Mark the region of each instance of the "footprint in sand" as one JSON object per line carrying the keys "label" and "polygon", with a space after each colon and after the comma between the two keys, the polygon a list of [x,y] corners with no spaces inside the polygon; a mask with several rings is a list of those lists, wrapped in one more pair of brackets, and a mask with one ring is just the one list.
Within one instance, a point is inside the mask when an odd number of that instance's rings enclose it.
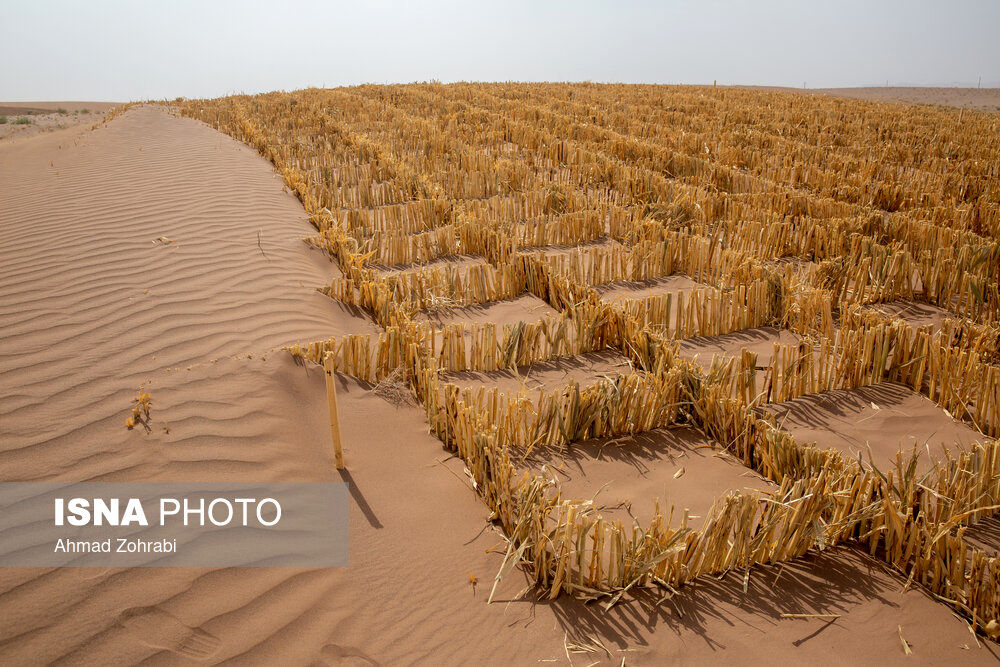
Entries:
{"label": "footprint in sand", "polygon": [[316,664],[323,665],[335,665],[339,667],[348,665],[367,666],[373,666],[377,667],[379,663],[357,648],[329,643],[322,649],[320,658]]}
{"label": "footprint in sand", "polygon": [[220,648],[221,643],[218,638],[200,629],[188,626],[172,615],[156,607],[137,607],[125,611],[118,617],[118,624],[140,642],[150,647],[170,651],[193,660],[202,660],[210,657]]}

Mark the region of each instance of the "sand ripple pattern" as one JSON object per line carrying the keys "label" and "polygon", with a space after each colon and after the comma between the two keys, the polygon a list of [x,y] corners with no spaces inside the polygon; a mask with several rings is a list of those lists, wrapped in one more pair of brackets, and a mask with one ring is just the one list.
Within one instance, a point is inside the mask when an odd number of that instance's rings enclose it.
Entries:
{"label": "sand ripple pattern", "polygon": [[[252,150],[200,123],[173,116],[161,107],[142,107],[93,131],[81,127],[0,147],[0,432],[0,466],[25,462],[39,448],[71,438],[76,431],[111,417],[122,418],[139,384],[158,371],[345,333],[377,331],[372,323],[313,290],[337,272],[334,266],[299,240],[313,231],[298,201],[285,191],[270,165]],[[13,468],[29,478],[33,470],[15,464]]]}

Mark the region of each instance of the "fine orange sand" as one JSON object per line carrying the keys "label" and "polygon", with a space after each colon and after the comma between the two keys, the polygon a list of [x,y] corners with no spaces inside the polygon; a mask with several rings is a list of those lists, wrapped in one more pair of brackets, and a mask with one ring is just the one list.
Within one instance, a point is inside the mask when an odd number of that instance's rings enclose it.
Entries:
{"label": "fine orange sand", "polygon": [[[657,595],[640,590],[610,611],[567,598],[539,602],[519,571],[503,579],[492,604],[485,604],[504,549],[457,461],[429,434],[419,407],[388,404],[355,379],[337,376],[348,471],[338,474],[332,466],[323,375],[315,365],[299,365],[276,346],[352,332],[378,331],[369,318],[340,306],[313,290],[336,274],[336,267],[298,240],[311,232],[302,209],[262,157],[202,124],[172,116],[160,107],[133,109],[94,131],[82,126],[0,143],[0,480],[346,480],[351,484],[350,567],[322,569],[264,568],[0,569],[0,659],[5,664],[235,663],[246,664],[534,664],[544,662],[627,664],[728,661],[759,665],[802,660],[818,664],[902,661],[901,631],[918,662],[987,663],[997,660],[995,645],[978,644],[963,622],[873,558],[841,546],[784,565],[700,580],[659,605]],[[132,399],[142,382],[152,396],[152,433],[124,429]],[[840,613],[837,620],[782,620],[781,613]]]}
{"label": "fine orange sand", "polygon": [[[0,306],[4,327],[4,343],[0,358],[4,374],[0,411],[5,427],[0,463],[26,480],[69,473],[78,480],[117,475],[135,453],[135,443],[123,430],[123,412],[142,383],[156,372],[344,333],[377,331],[369,317],[353,313],[314,290],[337,272],[327,259],[298,240],[311,229],[295,197],[282,193],[281,182],[267,163],[248,148],[192,120],[174,118],[159,108],[142,108],[94,132],[78,128],[27,139],[0,147],[0,179],[4,184],[0,212]],[[84,444],[99,433],[105,450],[97,454]],[[39,454],[59,450],[53,462]]]}
{"label": "fine orange sand", "polygon": [[709,370],[716,358],[723,360],[739,355],[744,349],[757,354],[757,367],[767,367],[772,361],[775,344],[788,345],[798,344],[799,338],[788,330],[767,326],[741,330],[716,336],[696,337],[680,340],[679,351],[682,357],[694,361],[705,370]]}
{"label": "fine orange sand", "polygon": [[866,463],[870,458],[878,468],[884,470],[895,465],[897,453],[902,452],[907,457],[916,450],[918,456],[917,471],[928,470],[932,460],[943,459],[942,447],[956,455],[974,443],[985,441],[985,437],[970,426],[953,418],[929,399],[898,383],[882,383],[875,385],[806,395],[792,400],[768,405],[761,409],[774,415],[781,427],[787,430],[801,443],[815,443],[820,449],[835,448],[853,458],[861,457]]}
{"label": "fine orange sand", "polygon": [[[672,275],[665,277],[632,282],[611,283],[595,287],[597,291],[606,302],[613,302],[620,299],[637,299],[669,293],[688,293],[704,286],[683,275]],[[675,307],[673,316],[678,315]]]}
{"label": "fine orange sand", "polygon": [[567,357],[563,357],[519,367],[515,370],[505,369],[493,371],[456,371],[443,374],[442,379],[463,388],[484,388],[497,387],[500,391],[512,394],[521,391],[532,393],[540,389],[550,391],[563,388],[573,382],[584,388],[592,385],[602,378],[611,379],[634,370],[629,360],[615,350],[602,350]]}
{"label": "fine orange sand", "polygon": [[572,443],[563,448],[546,448],[529,456],[533,467],[539,470],[544,464],[547,475],[557,481],[566,497],[592,500],[607,520],[619,519],[629,525],[634,520],[648,526],[654,515],[654,500],[659,499],[664,513],[673,512],[675,527],[688,511],[688,526],[695,529],[701,527],[714,502],[731,492],[751,490],[774,491],[776,486],[743,465],[705,435],[689,427],[681,426],[654,430],[630,436],[594,439]]}
{"label": "fine orange sand", "polygon": [[929,304],[914,302],[895,301],[875,305],[873,309],[903,320],[913,328],[929,326],[933,332],[942,327],[943,320],[947,318],[956,318],[956,316],[945,309]]}
{"label": "fine orange sand", "polygon": [[441,308],[418,313],[415,318],[418,321],[428,321],[433,323],[435,327],[442,328],[448,325],[463,322],[467,324],[480,323],[494,323],[501,326],[521,322],[532,323],[546,317],[554,317],[560,314],[546,302],[530,293],[511,299],[462,307]]}

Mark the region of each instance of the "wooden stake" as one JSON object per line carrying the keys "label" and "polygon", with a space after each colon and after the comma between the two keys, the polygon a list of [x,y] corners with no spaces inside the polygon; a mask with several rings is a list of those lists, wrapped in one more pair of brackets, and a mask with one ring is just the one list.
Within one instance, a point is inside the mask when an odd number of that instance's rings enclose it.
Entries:
{"label": "wooden stake", "polygon": [[330,417],[331,434],[334,448],[336,469],[341,470],[345,469],[339,421],[335,381],[333,373],[333,366],[331,354],[327,353],[324,358],[324,368],[326,379],[326,386],[328,398]]}

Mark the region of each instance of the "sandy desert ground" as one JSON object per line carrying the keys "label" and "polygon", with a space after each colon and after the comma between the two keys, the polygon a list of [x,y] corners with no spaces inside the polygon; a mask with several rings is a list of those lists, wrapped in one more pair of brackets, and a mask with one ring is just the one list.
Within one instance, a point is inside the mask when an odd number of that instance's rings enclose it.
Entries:
{"label": "sandy desert ground", "polygon": [[[8,569],[0,571],[0,656],[5,663],[462,664],[640,664],[738,662],[742,664],[900,662],[902,634],[919,663],[991,664],[1000,659],[997,646],[970,633],[967,623],[917,588],[908,588],[887,565],[853,547],[838,547],[784,564],[697,581],[663,604],[640,594],[607,611],[566,597],[540,601],[520,573],[504,579],[491,605],[486,600],[504,548],[457,460],[429,433],[421,408],[387,402],[359,380],[337,375],[348,470],[338,474],[332,463],[322,369],[296,361],[280,346],[379,329],[369,316],[327,298],[314,289],[340,274],[335,264],[300,240],[313,232],[301,205],[262,156],[225,135],[159,106],[140,106],[92,130],[89,123],[0,140],[0,480],[20,480],[346,480],[351,484],[350,566],[330,569]],[[140,387],[152,394],[152,433],[125,429],[125,418]],[[606,464],[621,496],[633,496],[649,481],[620,460]],[[783,613],[840,615],[836,620],[781,618]],[[610,373],[616,360],[594,362]],[[712,342],[701,354],[726,345]]]}
{"label": "sandy desert ground", "polygon": [[872,101],[949,106],[987,111],[1000,111],[1000,88],[912,87],[876,87],[849,88],[817,89],[812,92]]}
{"label": "sandy desert ground", "polygon": [[107,102],[80,102],[62,101],[60,102],[22,102],[0,103],[0,117],[6,117],[6,123],[0,123],[0,141],[31,136],[41,133],[70,127],[81,124],[94,124],[100,122],[108,111],[117,105]]}
{"label": "sandy desert ground", "polygon": [[761,87],[761,88],[806,94],[818,94],[878,102],[912,104],[922,104],[973,109],[984,111],[1000,111],[1000,88],[943,87],[921,86],[867,86],[850,88],[810,88],[802,89],[790,87]]}

